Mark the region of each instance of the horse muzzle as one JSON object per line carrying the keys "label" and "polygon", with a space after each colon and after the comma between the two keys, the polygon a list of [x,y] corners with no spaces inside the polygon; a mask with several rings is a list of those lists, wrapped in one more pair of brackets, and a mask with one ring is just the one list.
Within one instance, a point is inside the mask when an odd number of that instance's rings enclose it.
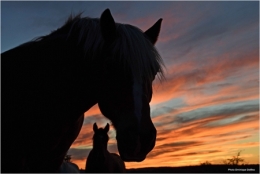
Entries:
{"label": "horse muzzle", "polygon": [[118,149],[121,157],[123,161],[128,162],[140,162],[144,160],[145,160],[147,154],[154,148],[156,139],[156,133],[155,136],[153,136],[147,139],[147,137],[138,136],[134,142],[127,142],[122,139],[119,139],[117,138]]}

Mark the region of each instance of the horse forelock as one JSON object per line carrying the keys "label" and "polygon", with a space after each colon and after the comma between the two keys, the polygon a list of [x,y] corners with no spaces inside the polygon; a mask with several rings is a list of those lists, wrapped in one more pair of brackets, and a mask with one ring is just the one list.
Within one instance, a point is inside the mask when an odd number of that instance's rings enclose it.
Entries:
{"label": "horse forelock", "polygon": [[[121,67],[122,66],[128,66],[131,71],[133,76],[139,81],[145,79],[149,80],[154,78],[157,73],[160,80],[164,79],[164,70],[163,72],[164,65],[161,57],[156,48],[152,44],[142,31],[138,28],[134,26],[128,24],[124,24],[116,23],[117,33],[117,39],[112,43],[110,53],[110,58],[122,63]],[[77,32],[77,44],[83,48],[85,52],[85,57],[94,59],[99,57],[101,53],[106,54],[103,50],[104,45],[104,41],[102,36],[98,18],[91,18],[87,17],[81,18],[80,14],[73,17],[71,15],[63,27],[70,25],[70,30],[68,34],[68,40],[71,36],[75,37],[75,32]]]}
{"label": "horse forelock", "polygon": [[121,60],[123,60],[125,67],[127,64],[131,70],[133,76],[136,80],[140,82],[146,79],[149,80],[153,79],[157,72],[159,73],[159,77],[160,79],[164,78],[163,67],[163,63],[162,59],[160,55],[156,49],[149,40],[140,29],[134,26],[127,24],[117,24],[117,28],[118,38],[116,42],[114,42],[114,46],[112,52],[113,57],[117,57]]}

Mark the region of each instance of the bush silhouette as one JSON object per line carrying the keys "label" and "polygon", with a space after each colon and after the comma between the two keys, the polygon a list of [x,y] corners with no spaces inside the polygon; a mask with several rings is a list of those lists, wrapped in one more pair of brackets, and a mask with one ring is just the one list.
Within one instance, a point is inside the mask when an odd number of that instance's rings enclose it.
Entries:
{"label": "bush silhouette", "polygon": [[207,161],[204,162],[199,165],[203,166],[208,165],[212,165],[211,162]]}

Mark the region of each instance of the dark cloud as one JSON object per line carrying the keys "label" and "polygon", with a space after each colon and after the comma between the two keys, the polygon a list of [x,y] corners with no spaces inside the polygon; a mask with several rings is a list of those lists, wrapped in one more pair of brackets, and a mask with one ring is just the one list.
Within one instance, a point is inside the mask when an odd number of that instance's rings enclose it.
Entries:
{"label": "dark cloud", "polygon": [[118,149],[117,144],[109,144],[107,148],[110,153],[118,153]]}
{"label": "dark cloud", "polygon": [[[163,129],[160,127],[156,127],[158,136],[156,136],[159,137],[161,135],[166,135],[170,134],[173,130],[172,128],[170,129]],[[164,138],[160,138],[163,139],[167,139],[170,137],[162,137]],[[158,142],[160,140],[157,138]]]}
{"label": "dark cloud", "polygon": [[226,117],[230,116],[234,116],[237,114],[241,114],[249,112],[259,111],[259,103],[257,100],[253,100],[251,101],[247,101],[232,103],[225,104],[223,105],[213,106],[205,108],[198,109],[176,115],[173,121],[179,123],[186,123],[190,122],[204,118],[218,116],[222,116],[224,115]]}
{"label": "dark cloud", "polygon": [[174,108],[166,106],[165,106],[158,108],[154,109],[151,113],[151,117],[153,117],[154,118],[163,114],[172,113],[174,110]]}
{"label": "dark cloud", "polygon": [[176,154],[173,155],[171,155],[169,156],[175,158],[187,156],[197,155],[208,154],[212,154],[220,152],[223,152],[219,150],[209,150],[207,151],[203,151],[195,152],[183,153],[179,154],[181,153],[174,155]]}
{"label": "dark cloud", "polygon": [[184,153],[173,155],[171,156],[176,157],[181,156],[179,157],[188,156],[197,155],[208,154],[221,152],[223,151],[217,150],[211,150],[207,151],[203,151],[195,152]]}
{"label": "dark cloud", "polygon": [[[88,156],[90,151],[92,150],[92,146],[89,148],[83,148],[85,149],[81,148],[83,149],[79,148],[70,148],[67,154],[70,155],[72,155],[72,162],[73,160],[73,159],[78,160],[83,160],[87,159]],[[110,153],[115,153],[119,150],[117,150],[117,145],[115,144],[109,144],[107,148]]]}
{"label": "dark cloud", "polygon": [[161,145],[155,147],[152,152],[149,153],[147,157],[150,158],[154,158],[158,156],[172,152],[174,152],[178,151],[192,147],[201,145],[203,144],[202,142],[192,141],[188,141],[186,142],[180,142],[168,143]]}
{"label": "dark cloud", "polygon": [[83,125],[89,124],[93,125],[98,119],[99,122],[106,123],[108,122],[111,126],[112,122],[111,121],[107,121],[109,120],[104,116],[101,114],[95,114],[97,115],[93,115],[85,117],[84,120]]}
{"label": "dark cloud", "polygon": [[163,117],[159,120],[155,122],[154,121],[154,126],[158,128],[162,126],[169,125],[167,126],[172,125],[176,124],[173,122],[173,115],[169,115],[165,116],[161,116]]}
{"label": "dark cloud", "polygon": [[[236,136],[241,134],[244,133],[244,129],[243,131],[234,131],[226,133],[225,133],[214,135],[214,137],[219,138],[231,136],[235,136],[234,135]],[[208,135],[211,136],[213,135]]]}
{"label": "dark cloud", "polygon": [[156,140],[157,142],[166,140],[168,138],[158,138],[157,136]]}
{"label": "dark cloud", "polygon": [[238,120],[236,121],[239,122],[244,122],[255,121],[259,120],[259,111],[258,109],[258,114],[247,115],[243,117],[242,117]]}
{"label": "dark cloud", "polygon": [[88,155],[91,150],[92,149],[84,149],[70,148],[67,154],[70,155],[72,155],[72,162],[73,160],[74,159],[79,160],[83,160],[87,158]]}
{"label": "dark cloud", "polygon": [[156,147],[160,149],[168,148],[171,147],[169,148],[180,147],[185,148],[191,146],[196,146],[204,144],[202,142],[194,141],[185,141],[181,142],[167,143]]}
{"label": "dark cloud", "polygon": [[[148,159],[155,158],[158,156],[172,152],[172,150],[170,149],[165,149],[157,150],[153,149],[147,156]],[[178,150],[182,150],[180,149],[182,148],[178,149]]]}
{"label": "dark cloud", "polygon": [[93,132],[89,132],[89,133],[80,134],[74,142],[74,144],[81,144],[79,145],[84,144],[85,144],[86,140],[91,140],[92,142]]}

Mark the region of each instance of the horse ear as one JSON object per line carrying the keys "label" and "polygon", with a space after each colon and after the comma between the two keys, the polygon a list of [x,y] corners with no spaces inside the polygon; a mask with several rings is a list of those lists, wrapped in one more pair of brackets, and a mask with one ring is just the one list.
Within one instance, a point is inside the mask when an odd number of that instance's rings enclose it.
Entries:
{"label": "horse ear", "polygon": [[98,129],[96,122],[95,124],[94,122],[93,127],[94,132],[96,132]]}
{"label": "horse ear", "polygon": [[108,123],[107,124],[105,128],[105,131],[108,132],[109,131],[109,127],[110,127]]}
{"label": "horse ear", "polygon": [[116,25],[114,20],[111,14],[109,9],[106,9],[102,14],[100,18],[100,25],[101,31],[103,38],[106,42],[110,43],[114,41],[116,37]]}
{"label": "horse ear", "polygon": [[158,38],[161,26],[162,18],[160,18],[153,26],[146,31],[144,32],[147,37],[148,35],[148,37],[153,45],[155,44]]}

